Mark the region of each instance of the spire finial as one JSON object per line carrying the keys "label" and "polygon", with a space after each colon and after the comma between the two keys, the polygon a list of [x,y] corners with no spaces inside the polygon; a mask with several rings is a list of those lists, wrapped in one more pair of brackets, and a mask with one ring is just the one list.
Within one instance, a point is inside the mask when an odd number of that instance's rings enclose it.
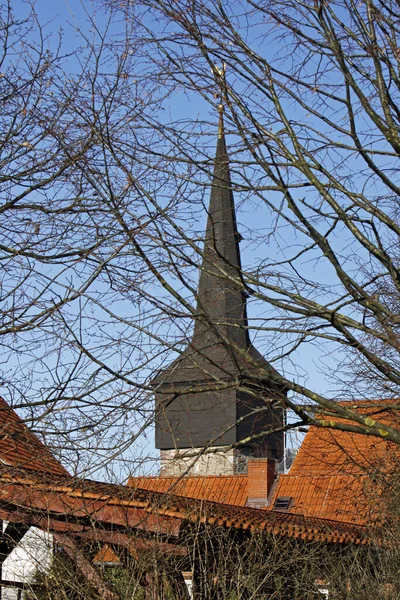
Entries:
{"label": "spire finial", "polygon": [[215,99],[219,98],[219,102],[218,109],[219,115],[218,138],[221,139],[224,134],[224,126],[223,115],[224,111],[223,96],[222,89],[225,84],[226,64],[224,62],[221,68],[214,65],[212,71],[216,79],[217,84],[220,88],[220,92],[214,94]]}
{"label": "spire finial", "polygon": [[218,134],[218,138],[221,139],[224,135],[224,122],[223,117],[224,111],[224,107],[222,103],[220,103],[218,107],[219,117]]}

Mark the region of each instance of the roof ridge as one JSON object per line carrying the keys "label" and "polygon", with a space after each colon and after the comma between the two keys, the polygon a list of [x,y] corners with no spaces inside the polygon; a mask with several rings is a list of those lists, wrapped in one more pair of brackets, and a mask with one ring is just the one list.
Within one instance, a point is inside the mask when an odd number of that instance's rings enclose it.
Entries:
{"label": "roof ridge", "polygon": [[213,474],[207,475],[196,474],[194,475],[148,475],[150,476],[142,475],[131,475],[130,478],[133,479],[147,479],[151,480],[160,479],[179,479],[183,480],[191,478],[199,478],[203,479],[212,478],[247,478],[247,474],[232,474],[226,475],[228,474],[212,475]]}

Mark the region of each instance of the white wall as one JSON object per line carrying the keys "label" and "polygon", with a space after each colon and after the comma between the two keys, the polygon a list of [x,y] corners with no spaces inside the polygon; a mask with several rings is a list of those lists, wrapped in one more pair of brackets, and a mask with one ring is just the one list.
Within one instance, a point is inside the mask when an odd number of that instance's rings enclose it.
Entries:
{"label": "white wall", "polygon": [[[2,579],[5,580],[26,583],[32,582],[37,571],[46,571],[51,565],[53,554],[53,535],[33,527],[31,527],[4,562],[2,568]],[[18,590],[10,588],[2,588],[2,600],[17,600],[18,594]],[[3,522],[3,531],[6,530],[6,522]]]}

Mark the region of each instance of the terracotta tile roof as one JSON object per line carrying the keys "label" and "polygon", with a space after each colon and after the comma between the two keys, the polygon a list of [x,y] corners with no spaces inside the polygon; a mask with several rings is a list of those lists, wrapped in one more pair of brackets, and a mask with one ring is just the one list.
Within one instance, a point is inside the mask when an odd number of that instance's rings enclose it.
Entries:
{"label": "terracotta tile roof", "polygon": [[161,476],[157,477],[132,477],[129,479],[128,486],[157,492],[161,492],[165,494],[170,493],[177,496],[183,496],[189,498],[206,500],[230,505],[241,506],[245,506],[247,499],[247,476],[243,475],[238,475],[234,476],[196,476],[174,477]]}
{"label": "terracotta tile roof", "polygon": [[49,449],[34,435],[10,406],[0,396],[0,462],[9,466],[38,471],[52,473],[56,475],[68,475],[67,471],[55,457],[51,453]]}
{"label": "terracotta tile roof", "polygon": [[94,557],[93,562],[95,564],[99,564],[120,565],[121,563],[120,559],[109,545],[105,543],[105,545],[101,547]]}
{"label": "terracotta tile roof", "polygon": [[[374,472],[377,467],[392,465],[399,459],[400,450],[391,443],[376,437],[332,429],[310,427],[291,468],[288,474],[280,475],[274,487],[268,510],[274,510],[275,500],[279,497],[291,497],[295,500],[289,511],[294,514],[356,524],[369,523],[377,517],[378,511],[376,502],[369,502],[370,493],[365,487],[371,485],[367,473]],[[241,507],[246,506],[248,493],[247,476],[233,476],[136,477],[129,480],[128,486],[176,496],[213,501]],[[342,404],[392,426],[400,426],[399,405],[397,401],[359,401]]]}
{"label": "terracotta tile roof", "polygon": [[329,477],[317,476],[293,476],[289,474],[280,477],[268,509],[273,510],[276,499],[280,497],[293,497],[293,504],[290,508],[291,514],[300,514],[309,517],[315,517],[357,524],[364,524],[373,518],[374,514],[373,506],[365,502],[365,497],[363,493],[363,487],[366,483],[364,475],[357,479],[351,476],[333,476]]}
{"label": "terracotta tile roof", "polygon": [[[375,468],[378,463],[384,463],[387,459],[388,451],[393,447],[391,443],[379,438],[372,436],[352,433],[335,429],[311,427],[308,432],[293,463],[290,471],[290,475],[320,475],[355,474],[364,473],[367,468]],[[396,427],[400,427],[400,407],[385,411],[380,408],[382,401],[360,401],[356,403],[349,403],[351,408],[355,408],[359,412]],[[340,423],[346,421],[335,419]]]}
{"label": "terracotta tile roof", "polygon": [[[387,471],[394,467],[400,456],[400,448],[390,442],[371,436],[324,428],[310,427],[290,469],[289,473],[279,477],[269,504],[269,510],[273,510],[276,499],[280,497],[293,497],[293,503],[289,510],[293,514],[301,514],[307,517],[315,517],[357,524],[366,524],[378,518],[380,509],[377,499],[379,492],[375,486],[375,495],[371,487],[372,481],[369,475],[375,473],[377,469]],[[394,426],[399,424],[399,412],[394,406],[392,410],[381,411],[382,401],[350,403],[351,408],[355,407],[363,413]]]}
{"label": "terracotta tile roof", "polygon": [[53,476],[32,478],[34,471],[10,475],[9,470],[0,469],[2,507],[0,503],[0,515],[7,515],[8,520],[38,524],[39,517],[52,530],[61,527],[65,533],[70,528],[72,534],[82,535],[89,525],[103,533],[110,525],[142,530],[159,534],[164,533],[179,540],[180,525],[185,521],[199,522],[237,529],[263,531],[280,536],[325,542],[366,544],[370,542],[367,528],[348,523],[305,517],[301,515],[272,512],[253,508],[228,505],[146,490],[134,489],[124,486],[80,479]]}

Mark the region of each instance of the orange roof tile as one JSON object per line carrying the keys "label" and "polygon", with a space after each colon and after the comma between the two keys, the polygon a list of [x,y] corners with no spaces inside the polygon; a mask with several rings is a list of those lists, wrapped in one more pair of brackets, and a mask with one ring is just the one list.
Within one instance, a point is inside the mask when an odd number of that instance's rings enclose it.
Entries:
{"label": "orange roof tile", "polygon": [[118,565],[122,563],[119,558],[113,550],[108,544],[101,547],[94,557],[93,562],[95,564],[103,564]]}
{"label": "orange roof tile", "polygon": [[93,531],[99,530],[102,541],[108,532],[115,537],[115,532],[109,530],[109,525],[125,526],[129,530],[136,529],[156,534],[163,533],[177,542],[182,521],[198,522],[236,529],[262,531],[276,535],[323,542],[367,544],[371,542],[366,527],[324,519],[308,518],[301,515],[285,514],[246,507],[234,506],[146,490],[128,488],[124,486],[68,477],[45,476],[21,471],[10,474],[7,468],[3,473],[0,467],[2,505],[0,513],[10,521],[24,522],[54,531],[61,529],[65,534],[70,530],[72,535],[83,536],[87,533],[89,523]]}
{"label": "orange roof tile", "polygon": [[245,506],[247,501],[247,476],[243,475],[235,475],[233,476],[195,476],[173,477],[169,476],[149,477],[130,477],[128,484],[129,487],[164,493],[165,494],[170,493],[177,496],[181,496],[194,499],[207,500],[224,504],[239,506]]}
{"label": "orange roof tile", "polygon": [[[313,426],[308,431],[288,474],[279,477],[269,504],[269,510],[273,510],[277,497],[293,497],[293,504],[289,509],[291,513],[358,524],[368,523],[378,518],[379,506],[377,502],[378,490],[371,502],[371,481],[369,474],[375,473],[377,468],[383,471],[389,471],[400,457],[400,448],[391,443],[376,437],[332,429],[320,428]],[[393,426],[398,426],[399,414],[396,406],[391,410],[379,411],[382,401],[349,403],[351,408],[356,408],[364,414],[368,414]]]}
{"label": "orange roof tile", "polygon": [[55,457],[51,453],[49,449],[34,435],[10,406],[0,396],[0,460],[3,464],[15,467],[60,475],[68,475],[67,471]]}
{"label": "orange roof tile", "polygon": [[[381,438],[334,429],[311,427],[308,432],[293,463],[290,471],[291,475],[304,475],[306,469],[307,475],[320,475],[351,474],[364,473],[367,468],[375,468],[378,463],[384,464],[387,460],[388,452],[393,445]],[[379,408],[381,401],[364,401],[366,402],[349,403],[349,408],[355,408],[365,415],[371,416],[395,427],[400,427],[400,412],[398,408],[382,411]],[[345,423],[345,420],[335,419],[340,423]]]}

